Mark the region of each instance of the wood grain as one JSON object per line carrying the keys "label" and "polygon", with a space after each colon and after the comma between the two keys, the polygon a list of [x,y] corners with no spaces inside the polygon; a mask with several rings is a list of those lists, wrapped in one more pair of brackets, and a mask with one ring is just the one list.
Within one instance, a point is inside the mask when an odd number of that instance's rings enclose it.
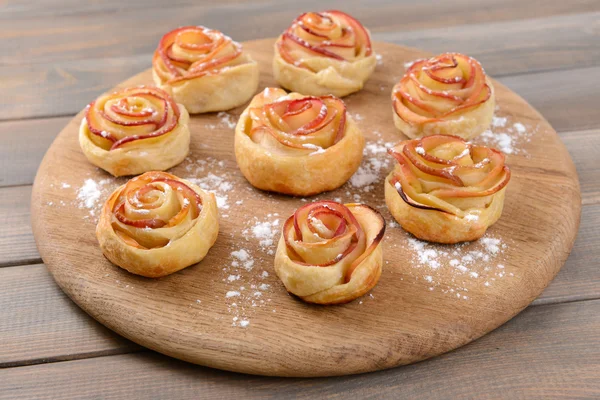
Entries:
{"label": "wood grain", "polygon": [[[516,22],[479,24],[434,30],[387,32],[374,36],[394,40],[397,44],[412,45],[434,52],[453,50],[462,51],[482,61],[488,73],[496,77],[560,68],[568,69],[600,65],[600,30],[595,28],[599,14],[594,13],[587,15],[563,15],[545,19],[535,19],[526,23]],[[156,38],[145,38],[142,42],[149,46],[145,53],[123,56],[124,50],[120,49],[115,56],[98,58],[96,51],[87,57],[70,60],[45,61],[38,64],[15,65],[9,64],[0,67],[0,119],[30,118],[74,114],[105,90],[150,66],[151,55],[161,31],[156,30]],[[581,102],[584,106],[582,112],[594,115],[593,107],[584,104],[595,104],[598,100],[594,91],[583,92],[584,97]],[[536,95],[527,93],[525,88],[513,84],[512,88],[527,99]],[[94,46],[98,41],[85,41],[81,46]],[[544,104],[533,104],[545,115]],[[535,81],[537,77],[527,76],[524,81]],[[556,84],[547,80],[540,83],[551,86]],[[531,88],[538,91],[545,90],[543,86]],[[141,30],[146,34],[156,28]],[[565,88],[559,89],[576,96]]]}
{"label": "wood grain", "polygon": [[[197,116],[191,121],[193,135],[192,155],[201,159],[211,156],[223,161],[223,168],[235,190],[227,192],[232,203],[241,192],[245,197],[243,207],[231,207],[221,222],[221,236],[200,267],[190,268],[160,280],[149,281],[126,273],[107,262],[101,255],[95,241],[93,221],[83,219],[88,212],[73,206],[74,188],[90,177],[98,179],[106,176],[88,164],[80,152],[76,137],[80,116],[74,119],[57,138],[42,163],[34,187],[34,213],[34,228],[41,254],[60,286],[85,310],[108,327],[141,344],[179,358],[220,368],[261,374],[295,376],[333,375],[369,371],[417,361],[458,347],[497,327],[522,309],[538,295],[561,267],[572,245],[579,219],[579,190],[574,166],[557,135],[536,111],[501,85],[496,84],[500,115],[506,115],[511,122],[521,121],[536,131],[533,141],[521,144],[528,156],[509,156],[513,176],[503,217],[490,232],[511,242],[501,262],[514,279],[498,280],[489,287],[482,282],[494,275],[480,270],[482,280],[461,281],[469,300],[457,299],[454,292],[430,291],[422,272],[414,267],[407,252],[401,250],[408,236],[399,229],[390,229],[383,245],[389,264],[371,299],[339,307],[328,308],[308,306],[289,297],[271,274],[272,258],[253,241],[244,241],[241,224],[249,219],[248,209],[260,220],[275,212],[284,216],[303,203],[300,199],[262,194],[250,189],[235,167],[232,152],[231,128],[217,127],[211,132],[206,126],[220,122],[214,115]],[[380,66],[363,91],[345,99],[350,112],[364,116],[365,135],[370,140],[396,141],[399,135],[388,122],[391,118],[387,90],[397,80],[395,66],[424,54],[378,42],[377,47],[391,66]],[[268,307],[254,308],[249,329],[234,328],[225,295],[231,288],[221,270],[228,265],[231,251],[241,248],[240,243],[258,258],[255,266],[271,271],[269,283],[272,287]],[[261,65],[262,87],[271,85],[270,66],[272,39],[246,43],[246,48]],[[369,193],[361,191],[362,200],[376,207],[383,207],[381,182]],[[444,285],[454,282],[453,270],[425,271]],[[72,196],[67,207],[44,207],[58,196]],[[150,73],[146,71],[122,85],[148,83]],[[328,197],[351,197],[350,185],[328,195]],[[183,164],[172,171],[184,177],[191,170]],[[250,285],[253,281],[245,274],[237,285]],[[341,342],[337,339],[340,332],[353,332]],[[61,190],[61,182],[71,183],[71,190]],[[557,223],[555,214],[565,217]],[[239,116],[241,108],[230,113]]]}
{"label": "wood grain", "polygon": [[[0,341],[5,345],[0,347],[0,367],[32,364],[91,357],[101,355],[133,352],[139,350],[138,346],[109,331],[86,314],[66,297],[52,280],[45,267],[38,265],[24,265],[7,268],[0,268],[0,320],[7,321],[0,329]],[[600,298],[600,271],[597,267],[597,261],[600,257],[600,232],[597,228],[600,224],[600,203],[592,206],[583,207],[581,224],[577,239],[567,261],[554,280],[532,304],[535,305],[560,303]],[[39,321],[49,321],[49,326]],[[29,322],[37,321],[34,325]]]}
{"label": "wood grain", "polygon": [[598,268],[598,260],[600,260],[600,246],[596,245],[600,242],[600,204],[582,207],[581,225],[574,246],[564,266],[556,277],[544,291],[533,303],[535,305],[600,298],[600,268]]}
{"label": "wood grain", "polygon": [[113,333],[89,317],[71,301],[56,285],[43,265],[29,265],[0,269],[0,318],[3,322],[0,329],[0,368],[13,366],[99,356],[136,351],[140,347]]}
{"label": "wood grain", "polygon": [[32,184],[35,174],[43,156],[58,133],[71,118],[50,118],[48,119],[37,119],[0,122],[0,187]]}
{"label": "wood grain", "polygon": [[599,341],[600,301],[589,301],[530,308],[494,332],[456,351],[421,363],[374,373],[334,378],[292,379],[259,377],[214,370],[185,363],[153,353],[140,353],[0,370],[0,399],[64,399],[87,398],[119,399],[126,398],[162,399],[213,399],[217,398],[272,399],[362,398],[375,399],[405,398],[438,400],[443,399],[549,399],[553,398],[588,399],[600,397],[600,382],[597,377],[600,366],[600,346],[589,345]]}
{"label": "wood grain", "polygon": [[[45,152],[60,130],[70,121],[71,117],[59,117],[55,118],[0,122],[0,154],[0,189],[5,186],[32,184],[35,174]],[[597,161],[597,155],[600,150],[600,129],[571,132],[563,132],[559,135],[573,159],[579,176],[583,204],[594,204],[600,202],[600,180],[596,179],[600,171],[600,165]],[[10,209],[0,209],[0,219],[3,212],[11,213]]]}
{"label": "wood grain", "polygon": [[595,111],[596,105],[600,103],[600,93],[592,82],[600,82],[600,67],[593,67],[564,71],[554,71],[537,74],[516,76],[501,78],[501,82],[513,90],[518,90],[522,97],[537,109],[542,111],[554,128],[558,131],[572,131],[592,129],[600,127],[600,113]]}
{"label": "wood grain", "polygon": [[600,154],[600,129],[594,129],[585,131],[573,132],[567,134],[561,135],[561,137],[573,159],[576,165],[581,187],[582,197],[583,204],[596,204],[600,202],[600,171],[600,162],[598,158]]}
{"label": "wood grain", "polygon": [[538,72],[561,69],[569,69],[596,66],[600,64],[600,13],[559,15],[545,18],[533,18],[526,21],[516,20],[497,22],[490,22],[437,28],[428,30],[407,31],[403,30],[378,32],[373,35],[374,39],[406,46],[417,47],[435,54],[451,51],[461,52],[472,56],[482,63],[488,73],[495,77]]}
{"label": "wood grain", "polygon": [[5,188],[0,189],[0,267],[7,266],[30,263],[40,263],[41,259],[36,248],[30,223],[30,208],[31,186],[17,186],[13,187]]}
{"label": "wood grain", "polygon": [[[58,1],[46,3],[42,6],[24,6],[2,3],[1,8],[0,38],[2,45],[0,64],[17,65],[52,62],[85,58],[119,57],[124,54],[135,55],[146,54],[153,51],[161,35],[178,26],[203,24],[226,32],[236,40],[242,41],[275,36],[282,32],[297,15],[308,10],[320,10],[340,7],[339,1],[325,0],[240,2],[234,5],[230,2],[220,3],[183,1],[164,7],[164,2],[156,1],[126,3],[113,1],[101,6],[95,4],[71,6]],[[537,0],[535,8],[523,1],[511,0],[500,2],[493,0],[479,1],[476,8],[470,0],[458,0],[443,3],[433,0],[427,0],[418,2],[377,0],[366,3],[359,0],[348,0],[343,3],[343,11],[359,16],[362,23],[374,32],[396,30],[416,30],[465,24],[479,24],[507,20],[519,20],[565,14],[600,11],[599,2],[592,0],[577,0],[564,4],[549,0]],[[61,13],[55,18],[44,17],[59,8]]]}

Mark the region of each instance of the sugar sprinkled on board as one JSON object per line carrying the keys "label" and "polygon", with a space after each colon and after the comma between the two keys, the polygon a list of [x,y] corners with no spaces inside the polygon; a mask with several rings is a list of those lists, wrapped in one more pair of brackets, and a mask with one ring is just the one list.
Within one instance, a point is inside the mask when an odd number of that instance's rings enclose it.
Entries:
{"label": "sugar sprinkled on board", "polygon": [[[91,178],[86,178],[82,186],[77,191],[78,208],[89,210],[89,216],[94,217],[102,205],[102,200],[108,196],[109,192],[112,188],[116,182],[110,179],[95,180]],[[108,185],[112,183],[113,185]]]}
{"label": "sugar sprinkled on board", "polygon": [[387,155],[387,149],[392,146],[392,143],[386,143],[381,139],[375,142],[368,142],[366,145],[363,153],[364,157],[362,162],[356,173],[349,180],[350,185],[356,188],[361,188],[363,192],[369,192],[373,190],[375,185],[382,179],[381,172],[388,167],[390,163],[390,159]]}
{"label": "sugar sprinkled on board", "polygon": [[380,54],[376,54],[376,57],[377,65],[383,65],[383,56]]}
{"label": "sugar sprinkled on board", "polygon": [[[254,253],[244,248],[240,248],[231,252],[231,264],[223,269],[225,276],[223,280],[228,287],[225,296],[228,311],[232,316],[232,326],[244,328],[250,326],[250,316],[262,307],[269,305],[271,301],[270,294],[271,285],[267,282],[270,275],[267,271],[261,268],[257,273],[253,267],[255,263],[259,263],[261,267],[265,267],[267,260]],[[268,312],[275,312],[270,306]],[[272,259],[269,259],[269,264],[272,264]]]}
{"label": "sugar sprinkled on board", "polygon": [[355,113],[351,114],[351,117],[356,121],[361,121],[365,118],[360,114],[358,113]]}
{"label": "sugar sprinkled on board", "polygon": [[492,126],[497,128],[498,127],[505,127],[507,122],[507,118],[505,117],[501,117],[493,116],[492,121]]}
{"label": "sugar sprinkled on board", "polygon": [[209,172],[206,176],[201,178],[191,177],[184,178],[187,180],[197,185],[201,188],[215,194],[219,210],[226,210],[230,208],[229,202],[229,197],[228,193],[232,190],[233,186],[228,180],[227,182],[228,175],[226,174],[220,176],[213,173],[214,172]]}
{"label": "sugar sprinkled on board", "polygon": [[527,153],[523,147],[524,144],[530,142],[532,137],[537,131],[538,127],[527,127],[522,123],[509,121],[509,117],[494,116],[491,124],[491,128],[483,132],[480,136],[473,139],[473,143],[478,144],[482,144],[486,146],[496,148],[504,153],[509,155],[516,154],[522,154],[527,156]]}
{"label": "sugar sprinkled on board", "polygon": [[[499,238],[487,234],[480,239],[474,242],[451,245],[441,245],[422,241],[412,237],[408,238],[408,249],[411,254],[411,260],[416,272],[423,268],[424,274],[420,277],[426,282],[429,291],[438,290],[464,300],[470,298],[464,293],[468,292],[467,281],[479,281],[485,287],[489,287],[498,279],[508,276],[514,276],[514,273],[506,274],[504,264],[498,262],[498,258],[508,246]],[[441,282],[437,280],[436,276],[444,276]],[[460,292],[460,296],[455,295]]]}
{"label": "sugar sprinkled on board", "polygon": [[83,206],[87,208],[92,208],[100,198],[101,192],[98,183],[94,179],[89,178],[84,181],[84,185],[78,190],[77,194],[77,198],[81,201]]}
{"label": "sugar sprinkled on board", "polygon": [[217,118],[219,118],[222,125],[226,126],[231,129],[235,128],[235,127],[237,123],[234,118],[234,116],[226,112],[220,112],[217,114]]}
{"label": "sugar sprinkled on board", "polygon": [[252,227],[252,232],[255,238],[257,238],[261,241],[258,243],[262,246],[269,246],[273,245],[273,237],[275,233],[273,228],[279,225],[279,218],[274,221],[266,221],[258,223]]}

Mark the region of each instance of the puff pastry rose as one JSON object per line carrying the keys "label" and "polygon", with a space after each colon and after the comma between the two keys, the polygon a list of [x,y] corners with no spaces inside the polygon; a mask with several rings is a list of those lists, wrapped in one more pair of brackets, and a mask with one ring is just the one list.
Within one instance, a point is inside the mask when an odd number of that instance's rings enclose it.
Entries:
{"label": "puff pastry rose", "polygon": [[306,302],[324,304],[345,303],[363,295],[376,285],[382,272],[383,256],[381,243],[385,230],[385,221],[377,211],[368,206],[360,204],[342,204],[330,201],[319,201],[301,207],[285,222],[274,261],[275,271],[289,292],[298,296]]}
{"label": "puff pastry rose", "polygon": [[438,135],[401,142],[388,151],[399,162],[385,180],[385,197],[388,208],[395,219],[403,228],[420,239],[441,243],[454,243],[478,239],[485,233],[486,229],[498,220],[502,212],[506,186],[510,179],[510,169],[504,164],[505,156],[497,150],[471,144],[458,137]]}
{"label": "puff pastry rose", "polygon": [[275,45],[275,56],[273,62],[274,75],[278,83],[288,90],[318,96],[330,94],[341,97],[360,90],[376,67],[376,56],[371,47],[370,33],[356,19],[340,11],[326,11],[324,12],[310,12],[300,15],[278,39]]}
{"label": "puff pastry rose", "polygon": [[250,99],[257,89],[259,78],[258,64],[243,50],[241,45],[218,31],[199,26],[186,26],[171,31],[162,38],[154,54],[152,65],[153,76],[155,84],[169,92],[177,102],[183,104],[190,113],[201,113],[228,110],[241,105]]}
{"label": "puff pastry rose", "polygon": [[343,101],[333,96],[312,97],[294,93],[287,94],[283,90],[275,88],[267,88],[255,97],[240,117],[235,132],[235,154],[238,165],[241,171],[251,184],[259,189],[300,196],[310,195],[334,189],[344,184],[357,170],[361,162],[364,143],[364,139],[356,124],[347,113]]}
{"label": "puff pastry rose", "polygon": [[183,269],[202,260],[216,240],[219,231],[217,206],[214,194],[205,192],[196,185],[168,173],[152,171],[136,177],[114,191],[104,205],[96,230],[96,234],[103,253],[110,261],[132,273],[148,277],[161,277]]}
{"label": "puff pastry rose", "polygon": [[153,170],[164,170],[172,167],[183,161],[189,152],[190,134],[188,127],[189,115],[184,107],[175,103],[168,94],[158,88],[141,86],[126,89],[109,94],[102,95],[88,106],[79,131],[79,142],[84,154],[90,162],[115,176],[134,175]]}
{"label": "puff pastry rose", "polygon": [[417,60],[410,66],[402,79],[393,87],[392,96],[395,126],[410,138],[414,138],[438,134],[453,135],[468,139],[475,137],[488,129],[492,120],[495,104],[493,84],[487,76],[479,62],[472,58],[458,53],[445,53],[429,59]]}

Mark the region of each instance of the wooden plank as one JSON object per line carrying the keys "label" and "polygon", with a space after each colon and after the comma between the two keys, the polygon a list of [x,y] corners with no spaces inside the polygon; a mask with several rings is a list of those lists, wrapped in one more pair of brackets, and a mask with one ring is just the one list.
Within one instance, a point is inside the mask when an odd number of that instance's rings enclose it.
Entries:
{"label": "wooden plank", "polygon": [[56,136],[72,117],[58,117],[60,118],[38,119],[0,122],[0,186],[28,185],[32,184],[35,174],[44,154]]}
{"label": "wooden plank", "polygon": [[[72,117],[59,117],[57,118],[11,121],[0,121],[0,175],[0,187],[16,185],[27,185],[32,184],[38,165],[50,144],[60,130],[70,121]],[[596,179],[600,171],[600,165],[597,161],[597,156],[600,152],[600,129],[572,132],[565,132],[560,135],[570,153],[579,174],[583,204],[592,204],[600,202],[600,180]]]}
{"label": "wooden plank", "polygon": [[[433,18],[441,20],[444,14],[448,16],[447,24],[470,23],[473,19],[489,21],[511,19],[529,18],[539,15],[550,15],[597,10],[599,6],[593,1],[586,0],[573,1],[568,4],[558,4],[548,1],[536,1],[536,7],[525,7],[522,2],[511,0],[501,2],[486,0],[479,2],[481,8],[485,8],[486,12],[477,14],[468,1],[452,1],[453,8],[431,1],[423,1],[417,4],[410,0],[395,0],[392,5],[397,8],[397,14],[409,12],[412,19],[406,18],[408,24],[418,17],[427,21],[425,11],[429,11]],[[160,0],[141,0],[124,2],[117,0],[108,0],[100,2],[80,2],[76,0],[30,1],[25,2],[18,0],[5,0],[0,11],[0,19],[31,17],[84,15],[91,13],[116,13],[134,9],[155,9],[164,7],[164,2]],[[200,2],[196,0],[170,0],[169,7],[175,8],[187,8],[208,5],[213,8],[226,6],[230,8],[240,9],[243,5],[241,0],[224,0],[216,4],[204,1]],[[268,10],[295,7],[295,2],[291,0],[270,1],[260,0],[252,0],[251,5],[255,7],[262,7]],[[312,9],[317,10],[339,7],[339,3],[330,0],[308,3],[304,10]],[[355,8],[361,4],[351,1],[346,1],[343,9],[349,12],[351,7]],[[383,8],[391,2],[374,1],[369,4],[373,7]],[[395,15],[397,20],[403,15]],[[433,3],[437,7],[430,7]],[[437,17],[436,12],[442,15]]]}
{"label": "wooden plank", "polygon": [[598,268],[598,260],[600,260],[600,228],[600,204],[582,207],[580,227],[574,246],[565,264],[555,278],[539,297],[533,303],[535,305],[600,298],[600,268]]}
{"label": "wooden plank", "polygon": [[[554,17],[549,21],[537,19],[527,23],[496,23],[454,28],[444,34],[440,31],[422,31],[399,34],[408,37],[406,44],[437,52],[445,50],[460,50],[481,60],[491,76],[500,77],[528,72],[559,68],[569,68],[595,65],[588,70],[579,70],[568,73],[556,72],[499,79],[513,83],[512,88],[525,97],[536,97],[541,91],[541,99],[553,99],[558,96],[548,96],[548,91],[559,90],[567,101],[574,99],[582,104],[581,115],[594,114],[591,106],[599,95],[580,78],[579,71],[584,71],[590,75],[589,80],[598,79],[600,59],[600,38],[597,30],[586,28],[600,17],[600,13],[585,15]],[[118,48],[99,59],[97,53],[78,60],[58,61],[21,65],[0,65],[0,91],[5,95],[0,98],[0,120],[75,114],[98,95],[142,70],[151,66],[151,54],[158,38],[144,38],[149,44],[144,53],[123,56],[130,48]],[[579,93],[570,89],[573,84],[583,86],[585,98],[578,97]],[[580,123],[576,122],[560,130],[571,130],[582,129]],[[571,77],[563,80],[562,75]],[[557,76],[562,78],[556,83]],[[481,39],[472,40],[474,36]],[[586,129],[594,126],[586,125]]]}
{"label": "wooden plank", "polygon": [[528,74],[499,78],[498,80],[519,94],[543,115],[551,124],[556,131],[576,131],[597,128],[600,124],[600,114],[597,110],[597,106],[600,102],[600,93],[593,82],[600,82],[600,66],[577,69],[565,71],[555,71],[532,74]]}
{"label": "wooden plank", "polygon": [[[105,329],[94,321],[71,302],[63,294],[42,265],[27,265],[0,269],[0,321],[8,321],[0,326],[0,366],[9,366],[22,365],[66,359],[84,358],[97,355],[123,353],[135,351],[137,347]],[[570,256],[565,265],[551,284],[533,304],[538,305],[600,298],[600,271],[597,267],[597,261],[600,257],[600,230],[596,229],[600,222],[600,205],[584,206],[579,235]],[[30,321],[46,321],[32,325]],[[47,326],[48,320],[51,326]]]}
{"label": "wooden plank", "polygon": [[134,74],[151,66],[151,57],[147,55],[139,56],[133,56],[80,60],[76,62],[62,62],[35,65],[29,64],[18,67],[10,66],[0,66],[0,92],[4,93],[0,98],[0,119],[37,118],[70,115],[77,113],[98,95],[114,86],[119,82]]}
{"label": "wooden plank", "polygon": [[[0,64],[21,65],[27,63],[44,63],[68,60],[143,54],[152,51],[161,35],[177,26],[203,24],[224,31],[237,40],[245,40],[277,36],[301,11],[339,8],[339,2],[318,0],[245,2],[241,4],[216,4],[209,2],[182,1],[165,8],[160,1],[126,3],[113,0],[102,7],[95,4],[85,5],[72,0],[71,5],[56,1],[53,6],[9,6],[1,10],[2,20],[0,27],[0,54],[9,54],[1,60]],[[343,10],[356,16],[374,32],[396,30],[411,30],[479,23],[492,23],[498,21],[519,20],[557,15],[600,11],[600,4],[594,0],[579,0],[566,3],[549,0],[538,0],[534,6],[527,2],[512,0],[500,2],[493,0],[478,1],[476,8],[470,0],[458,0],[441,3],[435,0],[391,2],[387,0],[369,1],[349,0],[344,3]],[[61,12],[53,14],[59,7]]]}
{"label": "wooden plank", "polygon": [[461,398],[494,399],[536,398],[568,398],[572,399],[595,398],[600,397],[600,381],[598,377],[600,365],[600,300],[596,300],[530,308],[494,332],[454,352],[420,363],[374,373],[332,378],[296,379],[272,378],[230,373],[192,365],[149,352],[138,353],[0,370],[0,398],[13,399],[95,398],[112,399],[132,397],[151,399],[174,398],[182,399],[215,398],[291,399],[336,398],[419,398],[436,399]]}
{"label": "wooden plank", "polygon": [[600,152],[600,128],[591,130],[565,133],[560,135],[568,150],[576,166],[579,178],[583,204],[595,204],[600,203],[600,163],[599,158]]}
{"label": "wooden plank", "polygon": [[561,69],[583,68],[600,64],[600,31],[589,27],[595,25],[600,18],[600,13],[587,13],[585,14],[573,14],[531,19],[525,22],[521,20],[513,20],[505,22],[483,23],[446,27],[428,30],[384,32],[373,34],[374,39],[422,49],[435,54],[450,51],[460,52],[471,55],[479,60],[491,76],[496,77]]}
{"label": "wooden plank", "polygon": [[30,210],[31,186],[17,186],[0,189],[0,267],[15,265],[41,262],[34,240],[30,222]]}
{"label": "wooden plank", "polygon": [[66,296],[54,282],[44,265],[30,265],[0,269],[0,320],[3,321],[0,327],[0,368],[42,362],[52,362],[61,360],[92,357],[133,351],[138,350],[138,346],[113,333],[89,317]]}

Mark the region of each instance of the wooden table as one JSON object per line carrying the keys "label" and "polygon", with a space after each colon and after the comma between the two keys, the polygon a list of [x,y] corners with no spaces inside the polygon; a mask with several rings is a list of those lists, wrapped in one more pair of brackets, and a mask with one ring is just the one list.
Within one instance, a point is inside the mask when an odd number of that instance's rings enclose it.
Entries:
{"label": "wooden table", "polygon": [[230,398],[236,396],[263,398],[311,398],[348,396],[355,398],[600,398],[600,111],[600,1],[509,0],[505,1],[480,0],[474,9],[471,1],[345,1],[344,10],[360,18],[372,31],[374,38],[435,52],[460,51],[480,59],[489,74],[520,94],[542,113],[557,130],[570,151],[580,176],[583,206],[580,232],[570,257],[556,279],[528,309],[496,331],[457,351],[414,365],[363,375],[322,379],[286,379],[249,376],[204,368],[174,360],[144,349],[110,332],[86,315],[61,292],[44,267],[35,246],[29,220],[31,185],[39,162],[54,137],[72,116],[100,93],[150,65],[151,54],[161,34],[179,25],[202,24],[225,31],[238,41],[277,36],[299,12],[340,6],[328,1],[252,1],[224,0],[213,6],[196,0],[82,2],[74,0],[7,0],[0,3],[0,253],[0,367],[0,399],[54,398]]}

